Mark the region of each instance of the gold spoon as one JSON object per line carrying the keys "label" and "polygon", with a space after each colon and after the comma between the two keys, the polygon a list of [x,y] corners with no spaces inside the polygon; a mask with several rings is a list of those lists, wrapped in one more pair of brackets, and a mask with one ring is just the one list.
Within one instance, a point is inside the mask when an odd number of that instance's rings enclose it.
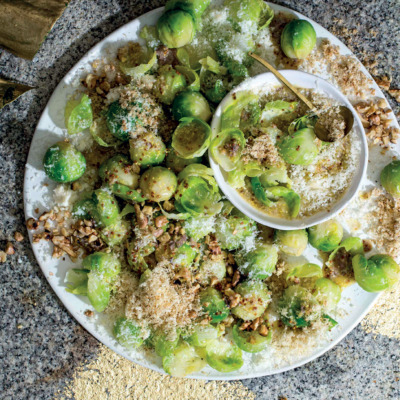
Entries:
{"label": "gold spoon", "polygon": [[[318,112],[315,106],[301,93],[297,90],[295,86],[290,83],[283,75],[270,64],[266,61],[257,55],[249,51],[249,55],[267,68],[301,100],[302,100],[311,111],[311,115],[317,115],[318,117]],[[353,126],[354,122],[354,117],[352,112],[345,106],[341,105],[337,107],[338,109],[338,113],[341,115],[345,122],[345,126],[344,133],[342,137],[346,136],[351,130]],[[314,129],[314,130],[317,137],[321,140],[327,142],[332,142],[338,139],[330,135],[330,131],[320,124],[318,124],[318,119]]]}

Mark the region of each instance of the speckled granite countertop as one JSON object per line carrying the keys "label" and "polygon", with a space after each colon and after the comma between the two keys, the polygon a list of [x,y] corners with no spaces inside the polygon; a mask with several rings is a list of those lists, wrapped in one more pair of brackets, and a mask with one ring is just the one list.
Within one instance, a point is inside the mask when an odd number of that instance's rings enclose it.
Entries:
{"label": "speckled granite countertop", "polygon": [[[75,368],[86,360],[95,359],[99,343],[73,320],[51,289],[34,258],[29,242],[25,240],[16,244],[17,253],[0,266],[0,397],[4,399],[50,399],[69,382]],[[137,16],[163,4],[161,1],[107,0],[73,0],[50,33],[33,61],[25,61],[0,50],[0,76],[40,88],[26,94],[0,112],[0,247],[2,248],[16,230],[25,234],[22,194],[24,167],[33,133],[40,115],[57,83],[88,49],[117,28]],[[295,370],[274,376],[242,381],[260,399],[391,399],[400,399],[400,342],[384,336],[368,334],[359,326],[333,349],[315,361]],[[380,75],[387,74],[393,77],[393,87],[400,87],[400,4],[398,0],[309,0],[303,1],[288,0],[276,2],[303,13],[338,35],[364,62],[376,57]],[[399,113],[399,105],[390,99],[395,112]],[[357,33],[351,34],[343,28],[357,29]]]}

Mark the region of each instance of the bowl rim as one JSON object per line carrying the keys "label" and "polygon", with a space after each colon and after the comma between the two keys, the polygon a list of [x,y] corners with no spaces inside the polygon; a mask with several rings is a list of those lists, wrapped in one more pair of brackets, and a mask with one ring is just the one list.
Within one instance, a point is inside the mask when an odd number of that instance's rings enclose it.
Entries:
{"label": "bowl rim", "polygon": [[[368,163],[368,145],[365,132],[360,118],[352,105],[345,95],[337,88],[323,78],[306,72],[295,70],[280,70],[279,72],[293,84],[299,87],[321,90],[329,97],[334,99],[347,106],[351,111],[354,117],[354,128],[360,140],[360,162],[351,184],[341,198],[331,206],[329,211],[321,211],[303,219],[298,219],[286,220],[282,218],[271,217],[252,206],[245,200],[226,182],[221,168],[214,160],[209,149],[208,155],[211,168],[213,169],[215,178],[221,190],[229,201],[237,208],[246,215],[261,224],[269,227],[282,230],[305,229],[333,218],[339,213],[351,202],[358,192],[361,186],[366,174]],[[284,85],[270,72],[266,72],[246,79],[227,94],[219,104],[213,115],[211,126],[213,139],[219,131],[220,123],[222,111],[230,100],[231,101],[233,94],[241,91],[259,89],[270,84],[278,86]]]}

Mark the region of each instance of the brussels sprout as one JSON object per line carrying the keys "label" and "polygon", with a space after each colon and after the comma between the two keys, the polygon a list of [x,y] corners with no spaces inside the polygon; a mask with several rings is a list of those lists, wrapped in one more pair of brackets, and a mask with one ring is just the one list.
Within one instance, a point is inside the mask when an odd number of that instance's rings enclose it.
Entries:
{"label": "brussels sprout", "polygon": [[91,197],[87,198],[84,198],[74,203],[72,210],[72,216],[75,218],[82,220],[90,220],[92,217],[94,208],[94,204]]}
{"label": "brussels sprout", "polygon": [[159,68],[158,72],[158,76],[156,82],[154,86],[154,95],[163,103],[168,105],[172,104],[174,99],[177,94],[185,89],[187,85],[186,79],[184,75],[179,72],[169,65],[166,65]]}
{"label": "brussels sprout", "polygon": [[101,312],[108,306],[112,288],[116,278],[120,271],[121,267],[119,260],[114,255],[98,252],[88,256],[83,260],[82,265],[84,268],[90,270],[88,274],[87,295],[92,305],[96,311]]}
{"label": "brussels sprout", "polygon": [[261,118],[262,120],[262,124],[270,123],[275,118],[287,113],[293,112],[297,106],[299,102],[289,102],[282,100],[276,100],[267,103],[264,107]]}
{"label": "brussels sprout", "polygon": [[196,217],[192,217],[188,219],[184,222],[183,227],[185,230],[187,235],[197,241],[201,240],[203,238],[208,234],[214,230],[215,220],[214,216],[198,216]]}
{"label": "brussels sprout", "polygon": [[79,295],[83,295],[87,296],[88,278],[88,273],[91,271],[87,269],[81,269],[73,268],[68,270],[66,275],[65,282],[69,282],[68,283],[66,291],[70,293]]}
{"label": "brussels sprout", "polygon": [[243,110],[251,103],[258,103],[258,96],[252,92],[244,91],[239,91],[234,94],[235,97],[232,100],[224,109],[222,112],[220,130],[222,131],[227,129],[236,128],[240,128],[240,122]]}
{"label": "brussels sprout", "polygon": [[150,166],[160,164],[164,159],[166,155],[166,149],[165,145],[160,137],[153,133],[149,132],[145,134],[140,136],[139,138],[130,140],[130,154],[131,160],[139,165],[144,168]]}
{"label": "brussels sprout", "polygon": [[212,325],[196,325],[194,328],[194,332],[186,339],[189,344],[196,347],[206,347],[207,343],[215,339],[217,339],[218,335],[218,329]]}
{"label": "brussels sprout", "polygon": [[193,40],[195,33],[195,24],[192,16],[187,12],[180,10],[172,10],[165,13],[160,17],[157,23],[157,29],[159,37],[163,44],[170,48],[177,48],[182,47],[189,43]]}
{"label": "brussels sprout", "polygon": [[329,279],[325,278],[319,278],[315,283],[313,293],[318,302],[323,306],[324,311],[328,312],[332,310],[336,307],[339,302],[341,298],[341,291],[340,286],[335,283]]}
{"label": "brussels sprout", "polygon": [[177,187],[177,179],[175,174],[171,171],[164,167],[156,166],[158,167],[153,167],[144,172],[140,180],[140,187],[142,191],[143,195],[151,201],[159,202],[169,200],[173,195]]}
{"label": "brussels sprout", "polygon": [[119,344],[128,349],[133,349],[137,348],[143,344],[142,329],[137,323],[136,321],[121,317],[115,321],[113,329],[113,333],[115,337]]}
{"label": "brussels sprout", "polygon": [[287,57],[301,59],[307,58],[313,49],[316,43],[316,33],[311,23],[305,20],[297,19],[289,22],[282,31],[281,40],[281,48]]}
{"label": "brussels sprout", "polygon": [[112,135],[113,135],[118,139],[122,141],[126,141],[130,138],[130,134],[136,131],[136,125],[142,123],[135,117],[130,115],[131,109],[135,107],[141,107],[141,105],[134,102],[131,103],[129,108],[123,108],[120,104],[119,99],[110,104],[106,113],[106,120],[107,126]]}
{"label": "brussels sprout", "polygon": [[235,259],[238,265],[241,272],[247,275],[252,279],[259,279],[263,280],[270,276],[275,269],[278,259],[278,252],[275,246],[266,244],[256,246],[256,249],[250,251],[245,253],[246,254],[237,253]]}
{"label": "brussels sprout", "polygon": [[288,186],[290,189],[291,183],[290,177],[288,177],[286,165],[284,164],[277,166],[270,166],[266,167],[266,171],[262,173],[259,177],[261,185],[264,187],[279,186],[279,185],[284,186]]}
{"label": "brussels sprout", "polygon": [[311,263],[308,263],[292,268],[287,275],[286,279],[289,279],[293,277],[296,278],[322,278],[323,276],[323,272],[321,268],[321,267],[316,264]]}
{"label": "brussels sprout", "polygon": [[[189,176],[182,180],[178,187],[175,197],[176,201],[175,206],[180,212],[189,212],[191,215],[196,216],[206,214],[213,215],[219,212],[222,207],[222,203],[219,203],[220,197],[217,186],[212,186],[206,181],[204,177],[194,176]],[[195,166],[198,164],[193,164],[189,166]],[[185,171],[184,169],[180,175]]]}
{"label": "brussels sprout", "polygon": [[180,119],[180,123],[173,133],[171,146],[172,146],[180,157],[188,159],[201,156],[206,152],[211,140],[211,128],[207,123],[200,119],[192,117],[189,117]]}
{"label": "brussels sprout", "polygon": [[343,228],[337,220],[332,219],[319,224],[312,227],[308,228],[309,240],[310,244],[317,249],[325,252],[329,252],[333,250],[338,246],[342,239],[343,235]]}
{"label": "brussels sprout", "polygon": [[153,253],[155,250],[154,244],[150,243],[139,248],[138,248],[136,240],[128,243],[127,250],[127,258],[128,264],[132,266],[134,271],[142,274],[149,268],[144,258],[145,257]]}
{"label": "brussels sprout", "polygon": [[229,313],[229,309],[224,300],[221,293],[212,287],[209,287],[200,293],[200,301],[204,311],[210,316],[212,323],[217,323],[222,321],[228,317]]}
{"label": "brussels sprout", "polygon": [[132,171],[132,166],[130,160],[125,156],[121,154],[117,154],[104,162],[100,165],[99,170],[99,175],[102,180],[106,183],[110,184],[117,183],[121,184],[133,189],[137,189],[139,182],[139,175]]}
{"label": "brussels sprout", "polygon": [[173,102],[172,108],[172,112],[175,119],[179,121],[181,119],[185,117],[194,117],[202,120],[206,122],[210,119],[212,114],[209,105],[207,101],[202,94],[196,91],[188,90],[180,93],[176,96]]}
{"label": "brussels sprout", "polygon": [[400,197],[400,160],[396,160],[385,166],[381,173],[380,178],[382,186],[384,187],[386,191],[395,197]]}
{"label": "brussels sprout", "polygon": [[187,243],[185,243],[176,251],[172,260],[172,263],[181,267],[190,267],[191,265],[194,261],[198,253],[198,251]]}
{"label": "brussels sprout", "polygon": [[358,254],[353,257],[352,262],[356,282],[366,291],[371,292],[377,292],[391,288],[400,278],[400,266],[388,255],[379,254],[371,256],[368,260],[363,255]]}
{"label": "brussels sprout", "polygon": [[175,338],[167,338],[166,334],[162,332],[156,332],[154,336],[153,336],[151,340],[155,351],[158,356],[162,357],[167,356],[173,353],[173,352],[177,347],[179,342],[180,336],[179,332],[176,332]]}
{"label": "brussels sprout", "polygon": [[164,356],[162,360],[163,368],[167,373],[175,377],[184,377],[189,374],[199,371],[205,367],[207,363],[197,352],[195,348],[191,346],[186,342],[182,342],[171,354]]}
{"label": "brussels sprout", "polygon": [[209,284],[212,277],[217,278],[219,282],[225,277],[226,273],[226,264],[223,259],[217,260],[208,259],[201,264],[199,272],[200,276],[200,281],[204,284]]}
{"label": "brussels sprout", "polygon": [[243,132],[241,130],[234,128],[235,129],[230,129],[219,132],[212,142],[210,146],[210,151],[215,161],[226,171],[230,171],[235,169],[236,165],[239,160],[246,143]]}
{"label": "brussels sprout", "polygon": [[265,189],[265,192],[268,199],[274,201],[278,201],[280,197],[284,200],[287,205],[289,217],[293,218],[297,217],[300,209],[301,199],[299,195],[291,189],[283,186],[276,186],[270,187]]}
{"label": "brussels sprout", "polygon": [[291,134],[287,134],[278,142],[278,146],[280,154],[285,161],[290,164],[301,165],[310,165],[314,160],[318,154],[318,148],[315,142],[316,137],[312,128],[303,128]]}
{"label": "brussels sprout", "polygon": [[54,181],[63,183],[72,182],[80,178],[84,174],[86,167],[86,160],[82,153],[77,150],[68,142],[63,142],[61,141],[49,147],[44,156],[43,161],[44,170],[47,176]]}
{"label": "brussels sprout", "polygon": [[279,230],[275,230],[275,240],[281,251],[288,255],[297,256],[301,256],[305,250],[307,246],[308,242],[308,237],[307,232],[304,228],[299,230],[285,230],[287,231]]}
{"label": "brussels sprout", "polygon": [[239,328],[240,324],[236,324],[233,328],[232,332],[234,341],[238,347],[242,350],[246,352],[252,353],[256,353],[261,351],[265,349],[267,345],[271,342],[272,336],[272,330],[269,330],[267,336],[262,336],[256,331],[244,331]]}
{"label": "brussels sprout", "polygon": [[235,292],[241,296],[241,300],[238,306],[231,309],[231,312],[237,317],[247,321],[256,319],[262,315],[266,309],[271,299],[266,284],[261,281],[248,280],[240,284],[235,288]]}
{"label": "brussels sprout", "polygon": [[90,127],[93,121],[93,116],[91,104],[91,99],[85,94],[83,94],[80,100],[72,100],[74,99],[68,101],[65,110],[65,125],[67,129],[69,134],[75,134],[81,132],[86,129]]}
{"label": "brussels sprout", "polygon": [[222,80],[220,79],[216,79],[216,80],[212,86],[206,89],[205,89],[204,93],[207,99],[214,103],[220,103],[227,93],[227,90]]}
{"label": "brussels sprout", "polygon": [[309,326],[321,316],[321,307],[313,295],[305,288],[295,285],[297,286],[289,286],[284,292],[282,297],[278,303],[278,307],[280,318],[284,324],[290,327],[295,327],[300,328]]}
{"label": "brussels sprout", "polygon": [[250,219],[242,214],[237,215],[231,215],[227,218],[223,217],[219,217],[216,224],[215,231],[215,235],[222,249],[233,250],[240,248],[244,243],[247,238],[255,237],[256,229],[255,222]]}
{"label": "brussels sprout", "polygon": [[174,149],[170,149],[167,156],[166,161],[166,166],[170,169],[176,173],[180,173],[184,168],[191,164],[197,163],[201,163],[202,159],[202,157],[197,157],[189,159],[186,159],[179,156]]}
{"label": "brussels sprout", "polygon": [[211,341],[206,345],[206,359],[208,364],[214,369],[220,372],[230,372],[235,371],[241,368],[243,364],[242,351],[233,343],[223,338],[219,338]]}
{"label": "brussels sprout", "polygon": [[100,227],[105,227],[109,226],[113,224],[118,220],[119,216],[119,209],[118,204],[114,196],[106,189],[99,189],[94,191],[92,195],[92,200],[94,207],[91,212],[92,216],[96,222]]}
{"label": "brussels sprout", "polygon": [[166,11],[173,10],[182,10],[189,13],[193,18],[197,25],[200,20],[202,15],[212,0],[169,0],[166,5],[165,8]]}
{"label": "brussels sprout", "polygon": [[129,233],[130,226],[129,222],[124,220],[118,219],[116,222],[102,229],[100,236],[103,240],[108,246],[112,247],[121,243],[126,238]]}

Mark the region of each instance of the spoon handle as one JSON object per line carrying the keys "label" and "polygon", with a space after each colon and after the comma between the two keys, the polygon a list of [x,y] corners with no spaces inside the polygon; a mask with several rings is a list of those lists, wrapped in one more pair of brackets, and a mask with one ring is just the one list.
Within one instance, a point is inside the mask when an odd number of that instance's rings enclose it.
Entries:
{"label": "spoon handle", "polygon": [[277,70],[270,64],[266,61],[257,55],[251,52],[249,52],[249,56],[250,56],[259,62],[272,72],[280,81],[284,84],[301,100],[305,103],[310,110],[314,110],[314,105],[302,94]]}

